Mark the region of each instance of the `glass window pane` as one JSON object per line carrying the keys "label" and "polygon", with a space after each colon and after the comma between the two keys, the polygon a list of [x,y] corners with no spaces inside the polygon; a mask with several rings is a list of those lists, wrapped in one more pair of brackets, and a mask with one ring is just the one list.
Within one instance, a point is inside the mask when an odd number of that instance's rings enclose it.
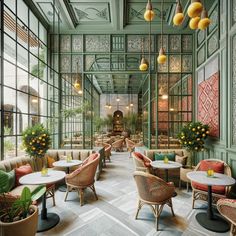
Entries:
{"label": "glass window pane", "polygon": [[19,19],[23,22],[24,22],[24,24],[28,26],[28,8],[24,2],[23,0],[17,0],[17,15]]}
{"label": "glass window pane", "polygon": [[12,62],[12,63],[16,63],[16,42],[10,38],[10,37],[5,34],[4,35],[4,58]]}
{"label": "glass window pane", "polygon": [[15,88],[16,84],[16,69],[15,65],[13,65],[10,63],[4,60],[4,75],[3,79],[4,81],[4,85],[6,85],[10,87]]}

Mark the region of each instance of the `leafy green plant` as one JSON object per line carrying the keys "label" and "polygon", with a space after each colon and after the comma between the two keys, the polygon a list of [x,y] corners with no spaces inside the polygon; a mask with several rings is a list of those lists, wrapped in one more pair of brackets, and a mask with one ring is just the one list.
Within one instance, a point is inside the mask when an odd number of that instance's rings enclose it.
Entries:
{"label": "leafy green plant", "polygon": [[25,147],[25,151],[32,157],[36,157],[43,158],[46,152],[50,147],[51,143],[51,139],[49,131],[41,124],[37,124],[31,127],[27,127],[22,133],[23,146]]}
{"label": "leafy green plant", "polygon": [[105,121],[104,123],[104,119],[99,116],[95,116],[93,120],[95,129],[95,132],[96,130],[99,134],[101,130],[104,125]]}
{"label": "leafy green plant", "polygon": [[131,133],[135,134],[136,130],[137,130],[138,122],[138,114],[136,113],[131,113],[127,115],[126,115],[123,120],[124,121],[125,129],[127,129],[131,131]]}
{"label": "leafy green plant", "polygon": [[107,128],[107,130],[112,129],[113,121],[113,116],[110,114],[109,113],[105,119],[104,117],[104,126],[108,127]]}
{"label": "leafy green plant", "polygon": [[[200,122],[192,122],[183,127],[181,131],[177,136],[182,147],[185,148],[193,154],[193,152],[195,152],[204,151],[205,149],[204,144],[205,146],[205,139],[208,137],[209,133],[209,126],[207,125],[205,125]],[[191,154],[190,161],[190,167],[192,167],[192,156]]]}
{"label": "leafy green plant", "polygon": [[2,209],[1,216],[1,220],[4,222],[12,222],[16,220],[19,220],[24,219],[32,213],[30,210],[30,205],[32,205],[32,202],[35,201],[41,197],[46,191],[46,187],[42,185],[43,186],[38,186],[32,193],[28,187],[24,187],[21,194],[20,198],[15,201],[10,208],[8,204],[7,205],[7,200],[5,194],[6,193],[2,193],[4,200],[6,204],[4,209]]}

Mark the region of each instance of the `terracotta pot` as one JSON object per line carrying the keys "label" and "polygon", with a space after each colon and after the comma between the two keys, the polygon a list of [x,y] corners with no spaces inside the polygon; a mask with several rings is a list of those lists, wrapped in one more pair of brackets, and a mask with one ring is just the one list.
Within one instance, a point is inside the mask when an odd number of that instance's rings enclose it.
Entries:
{"label": "terracotta pot", "polygon": [[33,236],[35,235],[37,231],[38,221],[38,207],[33,205],[29,207],[34,210],[34,213],[26,218],[18,221],[6,223],[0,220],[0,235],[3,236],[15,236],[13,235],[22,236]]}

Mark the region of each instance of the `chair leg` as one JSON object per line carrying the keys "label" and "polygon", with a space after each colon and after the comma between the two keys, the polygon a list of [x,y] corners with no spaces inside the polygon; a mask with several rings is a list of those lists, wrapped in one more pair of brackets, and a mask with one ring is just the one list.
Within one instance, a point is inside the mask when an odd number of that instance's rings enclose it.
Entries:
{"label": "chair leg", "polygon": [[172,199],[170,199],[170,206],[173,217],[175,216],[175,214],[173,208]]}
{"label": "chair leg", "polygon": [[193,189],[192,196],[192,209],[194,209],[195,197],[195,191]]}
{"label": "chair leg", "polygon": [[181,178],[179,181],[179,190],[181,190]]}
{"label": "chair leg", "polygon": [[96,193],[95,186],[93,185],[89,187],[92,189],[92,190],[95,196],[96,200],[98,200],[97,194]]}
{"label": "chair leg", "polygon": [[136,215],[135,214],[135,219],[139,218],[138,217],[138,214],[141,208],[142,208],[142,204],[141,200],[138,200],[138,205]]}
{"label": "chair leg", "polygon": [[231,223],[230,234],[230,236],[235,236],[236,234],[236,226],[235,225]]}
{"label": "chair leg", "polygon": [[189,183],[187,182],[186,186],[187,184],[187,192],[189,192]]}
{"label": "chair leg", "polygon": [[65,195],[64,201],[68,200],[67,199],[68,194],[70,190],[70,188],[67,184],[66,194]]}
{"label": "chair leg", "polygon": [[79,192],[80,202],[80,206],[83,206],[84,194],[84,189],[79,189],[79,190],[78,194]]}
{"label": "chair leg", "polygon": [[158,225],[159,227],[159,219],[164,206],[165,205],[158,206],[160,205],[155,205],[155,210],[156,224],[156,230],[158,231],[159,230]]}

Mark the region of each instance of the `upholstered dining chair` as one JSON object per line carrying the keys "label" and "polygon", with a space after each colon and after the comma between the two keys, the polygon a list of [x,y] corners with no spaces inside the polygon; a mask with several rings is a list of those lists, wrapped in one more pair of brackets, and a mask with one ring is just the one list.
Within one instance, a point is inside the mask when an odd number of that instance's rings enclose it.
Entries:
{"label": "upholstered dining chair", "polygon": [[234,199],[220,199],[217,203],[217,208],[220,214],[226,218],[231,224],[231,228],[230,233],[231,236],[235,236],[236,234],[236,200]]}
{"label": "upholstered dining chair", "polygon": [[146,156],[138,152],[132,152],[132,155],[135,166],[136,171],[141,171],[153,174],[153,169],[151,165],[151,159],[150,159]]}
{"label": "upholstered dining chair", "polygon": [[[206,159],[201,161],[200,161],[195,168],[194,171],[206,171],[210,168],[208,167],[213,168],[214,172],[223,174],[227,175],[231,177],[232,176],[231,172],[231,168],[224,161],[216,159]],[[191,181],[192,191],[192,208],[194,209],[195,202],[196,200],[200,200],[207,201],[208,192],[208,187],[205,185],[201,184]],[[218,200],[222,198],[226,198],[228,193],[229,193],[230,187],[231,186],[212,186],[212,204],[216,204]]]}
{"label": "upholstered dining chair", "polygon": [[88,187],[92,190],[95,196],[96,200],[98,199],[95,189],[94,183],[95,181],[94,179],[97,167],[99,163],[100,155],[99,153],[95,153],[90,155],[87,159],[85,159],[80,167],[71,173],[66,175],[65,179],[67,187],[67,189],[64,201],[68,200],[67,199],[68,193],[73,189],[77,189],[80,199],[80,203],[81,207],[83,205],[84,195],[84,190]]}
{"label": "upholstered dining chair", "polygon": [[120,139],[112,143],[112,148],[117,152],[118,151],[122,152],[123,150],[123,145],[124,139],[122,139],[124,138]]}
{"label": "upholstered dining chair", "polygon": [[172,215],[175,216],[174,213],[172,203],[172,197],[175,190],[174,184],[172,183],[167,183],[163,180],[158,177],[155,176],[141,171],[135,171],[133,175],[137,186],[139,198],[138,202],[138,206],[136,214],[135,219],[137,219],[139,212],[142,207],[142,206],[146,204],[151,206],[153,212],[156,219],[156,230],[158,230],[158,224],[161,213],[165,204],[167,204],[171,209]]}
{"label": "upholstered dining chair", "polygon": [[105,155],[106,160],[109,160],[110,163],[111,160],[110,158],[111,154],[111,150],[112,146],[111,145],[107,143],[103,143]]}

